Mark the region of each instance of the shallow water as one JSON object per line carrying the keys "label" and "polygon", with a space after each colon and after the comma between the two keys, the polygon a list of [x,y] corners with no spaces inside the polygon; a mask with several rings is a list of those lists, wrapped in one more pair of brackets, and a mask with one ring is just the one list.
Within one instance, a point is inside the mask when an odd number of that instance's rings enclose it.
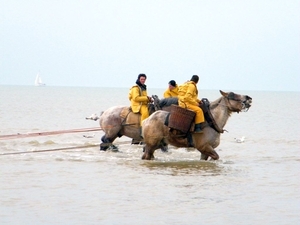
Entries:
{"label": "shallow water", "polygon": [[[154,161],[141,161],[142,146],[130,145],[130,139],[123,137],[115,141],[120,151],[100,152],[98,145],[103,131],[91,132],[85,134],[94,134],[95,138],[84,138],[82,133],[25,138],[0,141],[0,224],[194,224],[299,224],[300,218],[299,167],[300,163],[299,150],[299,108],[299,93],[277,92],[235,92],[250,95],[253,99],[253,105],[247,113],[233,114],[225,128],[229,132],[222,135],[221,143],[216,150],[221,158],[217,161],[200,161],[200,153],[192,149],[170,147],[168,154],[157,150]],[[1,135],[5,134],[38,132],[99,126],[97,122],[84,119],[92,113],[97,113],[113,105],[127,104],[127,89],[44,87],[46,88],[0,86],[0,107]],[[218,91],[201,91],[202,96],[212,100],[219,97]],[[237,143],[233,138],[245,136],[245,142]],[[150,94],[156,94],[164,90],[150,90]],[[287,107],[278,107],[278,102],[284,102]],[[6,153],[17,153],[28,152],[20,154],[2,155]],[[62,149],[77,146],[78,149]],[[37,150],[46,150],[43,152],[31,152]]]}

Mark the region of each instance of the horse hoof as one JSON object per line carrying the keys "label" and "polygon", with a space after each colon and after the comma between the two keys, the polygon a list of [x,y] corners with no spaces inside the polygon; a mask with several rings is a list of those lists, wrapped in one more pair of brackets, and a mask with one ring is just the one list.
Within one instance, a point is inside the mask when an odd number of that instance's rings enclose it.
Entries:
{"label": "horse hoof", "polygon": [[136,145],[144,145],[144,142],[135,140],[132,140],[131,144]]}
{"label": "horse hoof", "polygon": [[161,151],[165,153],[169,152],[168,151],[168,146],[163,146],[165,147],[161,147]]}
{"label": "horse hoof", "polygon": [[100,151],[106,151],[108,147],[106,147],[100,146]]}
{"label": "horse hoof", "polygon": [[119,150],[117,146],[114,145],[110,145],[108,148],[108,150],[114,151],[118,151]]}
{"label": "horse hoof", "polygon": [[149,156],[145,156],[145,154],[142,156],[142,160],[153,160],[154,158],[154,156],[150,157]]}

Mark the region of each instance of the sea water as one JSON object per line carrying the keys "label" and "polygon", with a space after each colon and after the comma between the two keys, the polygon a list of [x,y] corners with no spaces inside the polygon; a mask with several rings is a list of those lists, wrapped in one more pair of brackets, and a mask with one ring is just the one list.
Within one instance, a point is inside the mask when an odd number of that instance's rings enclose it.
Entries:
{"label": "sea water", "polygon": [[[300,92],[275,92],[224,90],[248,95],[253,98],[253,103],[248,112],[233,113],[224,128],[228,131],[221,135],[221,143],[216,149],[220,157],[219,161],[200,161],[200,153],[195,150],[170,146],[166,154],[157,149],[154,161],[142,161],[142,145],[131,145],[130,139],[125,136],[114,141],[119,148],[118,152],[113,151],[99,152],[99,144],[103,131],[64,134],[0,140],[0,224],[154,224],[300,224],[300,183],[299,179],[300,161],[299,151],[300,117]],[[98,121],[84,119],[94,113],[99,114],[104,110],[115,105],[129,105],[128,88],[47,87],[11,86],[0,86],[0,135],[40,132],[99,127]],[[220,97],[219,90],[200,90],[200,97],[205,97],[212,101]],[[164,89],[149,89],[148,94],[162,96]],[[245,137],[244,142],[238,143],[235,138]]]}

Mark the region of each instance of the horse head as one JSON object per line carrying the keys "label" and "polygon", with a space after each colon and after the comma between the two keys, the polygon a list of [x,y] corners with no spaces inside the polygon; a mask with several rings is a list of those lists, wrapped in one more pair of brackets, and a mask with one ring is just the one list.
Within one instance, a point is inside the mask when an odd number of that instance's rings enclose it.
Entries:
{"label": "horse head", "polygon": [[223,92],[221,89],[220,91],[221,95],[226,99],[228,103],[228,107],[230,111],[240,113],[238,112],[244,111],[244,112],[248,111],[251,106],[252,100],[252,98],[251,97],[247,95],[243,95],[237,94],[233,92]]}
{"label": "horse head", "polygon": [[149,115],[150,115],[156,111],[155,105],[153,103],[149,103],[148,105],[148,109]]}
{"label": "horse head", "polygon": [[159,104],[160,102],[160,100],[157,95],[152,95],[153,100],[153,104],[155,108],[155,111],[160,110],[161,110],[161,108]]}

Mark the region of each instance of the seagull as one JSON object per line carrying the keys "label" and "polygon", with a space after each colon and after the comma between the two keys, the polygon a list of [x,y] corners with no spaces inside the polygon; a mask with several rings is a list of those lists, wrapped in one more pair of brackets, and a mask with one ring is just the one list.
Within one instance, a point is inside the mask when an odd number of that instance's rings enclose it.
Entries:
{"label": "seagull", "polygon": [[234,138],[237,143],[243,143],[245,140],[245,136],[240,137],[242,138]]}
{"label": "seagull", "polygon": [[92,120],[96,121],[100,118],[96,115],[98,114],[93,114],[90,116],[85,118],[88,120]]}

